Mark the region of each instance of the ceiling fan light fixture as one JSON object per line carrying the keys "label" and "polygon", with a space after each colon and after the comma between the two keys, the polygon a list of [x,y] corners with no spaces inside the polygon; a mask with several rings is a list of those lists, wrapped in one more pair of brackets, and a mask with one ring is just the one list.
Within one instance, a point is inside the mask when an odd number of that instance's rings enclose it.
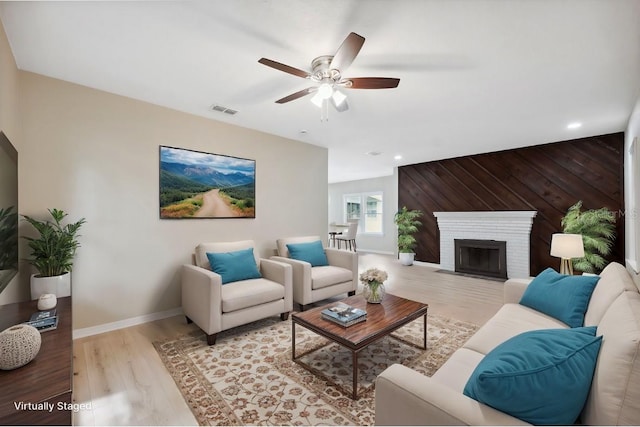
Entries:
{"label": "ceiling fan light fixture", "polygon": [[342,104],[346,98],[346,95],[345,95],[337,90],[335,90],[332,96],[333,100],[334,101],[336,106],[338,106]]}
{"label": "ceiling fan light fixture", "polygon": [[330,99],[333,94],[333,88],[330,84],[326,83],[324,83],[319,86],[318,91],[318,95],[320,95],[322,99]]}
{"label": "ceiling fan light fixture", "polygon": [[323,97],[319,91],[311,98],[311,102],[319,108],[322,108],[323,103],[325,98]]}

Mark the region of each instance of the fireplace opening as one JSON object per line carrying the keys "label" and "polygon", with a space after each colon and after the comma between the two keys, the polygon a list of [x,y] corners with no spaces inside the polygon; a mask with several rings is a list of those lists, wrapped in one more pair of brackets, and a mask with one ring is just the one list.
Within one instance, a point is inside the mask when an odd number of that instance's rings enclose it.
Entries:
{"label": "fireplace opening", "polygon": [[455,261],[455,272],[507,279],[506,252],[506,241],[484,240],[460,239],[454,239]]}

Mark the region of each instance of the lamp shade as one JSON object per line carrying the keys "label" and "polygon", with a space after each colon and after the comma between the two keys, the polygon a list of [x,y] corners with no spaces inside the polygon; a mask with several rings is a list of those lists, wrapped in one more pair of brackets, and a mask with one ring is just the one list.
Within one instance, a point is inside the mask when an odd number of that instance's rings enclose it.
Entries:
{"label": "lamp shade", "polygon": [[550,255],[556,257],[567,259],[578,258],[584,257],[584,248],[582,235],[578,234],[569,234],[557,233],[552,235]]}

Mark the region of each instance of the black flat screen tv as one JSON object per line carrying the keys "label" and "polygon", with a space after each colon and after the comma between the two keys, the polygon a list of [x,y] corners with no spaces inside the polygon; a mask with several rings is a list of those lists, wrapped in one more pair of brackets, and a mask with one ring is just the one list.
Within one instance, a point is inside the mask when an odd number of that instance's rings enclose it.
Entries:
{"label": "black flat screen tv", "polygon": [[17,151],[7,137],[4,132],[0,131],[0,293],[4,290],[18,272],[18,159],[18,155]]}

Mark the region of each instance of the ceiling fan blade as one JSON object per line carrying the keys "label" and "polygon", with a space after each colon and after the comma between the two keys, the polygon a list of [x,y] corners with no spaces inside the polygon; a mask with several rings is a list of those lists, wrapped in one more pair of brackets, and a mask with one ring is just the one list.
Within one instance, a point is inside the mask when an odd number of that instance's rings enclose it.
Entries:
{"label": "ceiling fan blade", "polygon": [[365,38],[353,32],[348,35],[336,52],[332,60],[329,68],[339,70],[343,72],[350,66],[364,44]]}
{"label": "ceiling fan blade", "polygon": [[347,100],[345,99],[339,104],[337,104],[334,98],[331,98],[331,102],[334,108],[339,112],[343,112],[348,110],[349,108]]}
{"label": "ceiling fan blade", "polygon": [[364,77],[360,78],[352,78],[346,79],[342,82],[339,83],[345,88],[358,89],[375,89],[396,88],[401,80],[397,78],[373,77]]}
{"label": "ceiling fan blade", "polygon": [[317,87],[310,87],[308,88],[307,88],[287,96],[275,101],[276,103],[283,104],[297,99],[317,91]]}
{"label": "ceiling fan blade", "polygon": [[300,77],[305,78],[310,78],[310,73],[281,63],[276,61],[271,60],[266,58],[261,58],[258,62],[262,64],[284,72]]}

